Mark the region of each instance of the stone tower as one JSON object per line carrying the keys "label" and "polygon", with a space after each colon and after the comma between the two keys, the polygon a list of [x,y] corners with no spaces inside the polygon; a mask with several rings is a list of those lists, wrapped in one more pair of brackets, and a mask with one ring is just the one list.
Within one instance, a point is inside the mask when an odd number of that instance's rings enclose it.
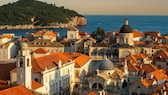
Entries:
{"label": "stone tower", "polygon": [[32,69],[31,62],[31,56],[28,48],[28,44],[26,43],[22,43],[21,46],[21,50],[20,48],[19,54],[17,58],[16,71],[17,69],[17,84],[24,84],[27,88],[31,89],[31,67]]}

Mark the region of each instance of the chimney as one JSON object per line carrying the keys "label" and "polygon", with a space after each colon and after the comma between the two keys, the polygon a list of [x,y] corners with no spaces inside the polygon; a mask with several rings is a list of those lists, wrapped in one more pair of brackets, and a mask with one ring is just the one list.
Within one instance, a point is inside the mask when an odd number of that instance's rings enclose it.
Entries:
{"label": "chimney", "polygon": [[58,63],[58,68],[61,68],[62,67],[62,63],[60,59]]}

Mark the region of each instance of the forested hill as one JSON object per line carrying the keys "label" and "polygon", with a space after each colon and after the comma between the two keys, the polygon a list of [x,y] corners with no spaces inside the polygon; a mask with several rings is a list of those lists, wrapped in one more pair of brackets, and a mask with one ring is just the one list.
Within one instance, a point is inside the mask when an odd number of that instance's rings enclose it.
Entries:
{"label": "forested hill", "polygon": [[19,25],[30,24],[35,23],[35,25],[49,25],[51,23],[67,23],[71,18],[76,16],[80,17],[84,17],[73,10],[66,9],[63,7],[57,7],[56,4],[47,4],[46,2],[42,2],[35,0],[19,0],[19,1],[12,3],[7,4],[2,6],[0,6],[0,25]]}

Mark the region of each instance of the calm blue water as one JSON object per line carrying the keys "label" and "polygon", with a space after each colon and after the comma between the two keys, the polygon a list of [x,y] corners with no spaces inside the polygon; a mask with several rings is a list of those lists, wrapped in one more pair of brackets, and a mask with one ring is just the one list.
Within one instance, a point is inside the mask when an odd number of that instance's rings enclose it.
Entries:
{"label": "calm blue water", "polygon": [[[129,20],[129,24],[132,28],[133,29],[137,29],[142,32],[147,31],[158,31],[162,34],[168,33],[168,16],[127,16],[127,17]],[[86,16],[87,20],[87,26],[83,27],[79,27],[77,28],[81,31],[84,31],[90,33],[91,33],[97,29],[97,27],[100,27],[102,28],[107,32],[105,33],[110,32],[115,30],[119,30],[124,23],[124,21],[126,17],[124,16],[113,15],[111,16],[102,16],[92,15],[88,15]],[[10,33],[15,33],[16,36],[22,35],[24,36],[26,32],[32,33],[38,31],[36,30],[0,30],[0,34],[5,33],[3,32]],[[61,32],[60,33],[61,36],[65,36],[66,34],[67,29],[53,29],[53,31],[57,32]]]}

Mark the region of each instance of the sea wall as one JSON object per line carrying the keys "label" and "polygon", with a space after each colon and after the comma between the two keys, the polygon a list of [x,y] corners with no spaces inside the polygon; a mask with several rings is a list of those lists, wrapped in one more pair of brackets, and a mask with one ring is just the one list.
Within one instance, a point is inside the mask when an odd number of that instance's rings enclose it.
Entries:
{"label": "sea wall", "polygon": [[85,17],[80,17],[76,16],[74,17],[73,17],[69,19],[67,19],[68,21],[68,23],[60,23],[54,22],[56,23],[50,23],[49,26],[35,26],[31,24],[27,25],[14,25],[16,26],[8,25],[0,26],[1,31],[3,29],[11,30],[14,29],[34,29],[49,28],[66,28],[72,26],[83,26],[87,25],[87,21]]}

